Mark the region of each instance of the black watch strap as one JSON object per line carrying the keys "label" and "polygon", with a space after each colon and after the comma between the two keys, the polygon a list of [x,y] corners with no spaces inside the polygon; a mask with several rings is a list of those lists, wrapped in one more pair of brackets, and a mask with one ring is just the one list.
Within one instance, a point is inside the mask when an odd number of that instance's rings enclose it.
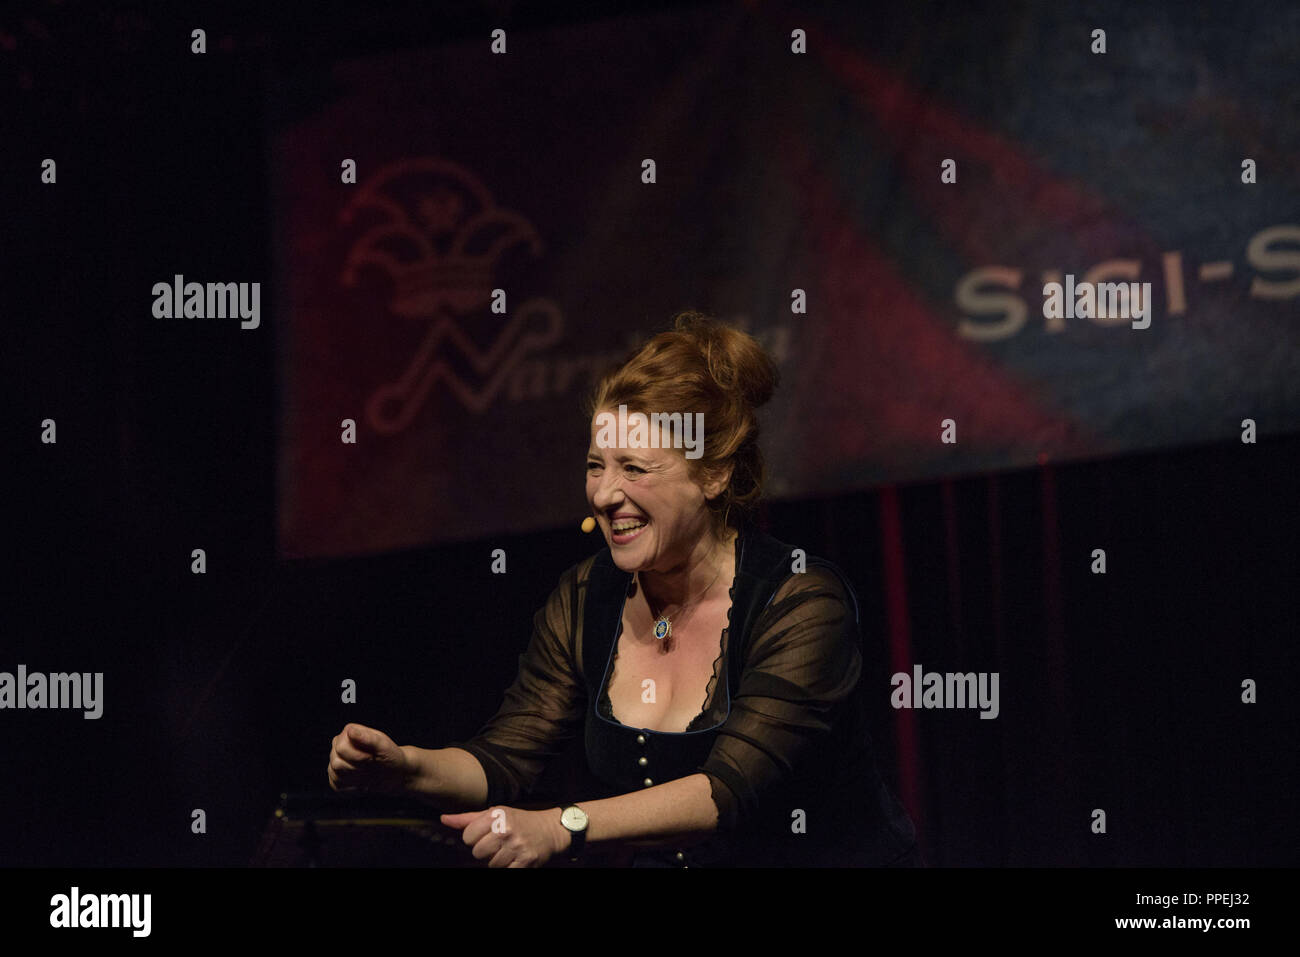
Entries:
{"label": "black watch strap", "polygon": [[578,860],[585,849],[587,833],[586,824],[580,829],[570,828],[562,822],[566,811],[571,807],[583,812],[585,819],[585,811],[575,804],[571,803],[561,805],[562,824],[571,836],[571,844],[567,854],[570,860]]}

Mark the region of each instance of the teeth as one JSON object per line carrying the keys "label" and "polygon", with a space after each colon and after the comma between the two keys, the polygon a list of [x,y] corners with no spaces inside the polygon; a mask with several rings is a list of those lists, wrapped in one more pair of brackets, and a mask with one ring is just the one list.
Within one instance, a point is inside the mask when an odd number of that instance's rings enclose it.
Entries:
{"label": "teeth", "polygon": [[643,527],[647,523],[628,520],[621,520],[611,525],[612,530],[616,533],[623,533]]}

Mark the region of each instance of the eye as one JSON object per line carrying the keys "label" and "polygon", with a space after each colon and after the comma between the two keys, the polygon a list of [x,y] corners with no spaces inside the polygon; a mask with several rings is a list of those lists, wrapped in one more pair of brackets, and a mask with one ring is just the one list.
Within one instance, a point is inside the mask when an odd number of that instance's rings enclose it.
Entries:
{"label": "eye", "polygon": [[634,465],[629,464],[625,467],[628,471],[640,474],[645,474],[645,470],[639,467]]}
{"label": "eye", "polygon": [[588,472],[599,469],[602,467],[601,463],[594,461],[589,461],[585,464]]}

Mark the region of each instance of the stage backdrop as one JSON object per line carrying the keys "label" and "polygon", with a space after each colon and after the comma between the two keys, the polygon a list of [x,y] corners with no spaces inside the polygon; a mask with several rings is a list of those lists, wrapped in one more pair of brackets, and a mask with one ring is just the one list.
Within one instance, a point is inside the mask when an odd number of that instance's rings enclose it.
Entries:
{"label": "stage backdrop", "polygon": [[[282,359],[280,546],[282,557],[358,554],[556,526],[582,516],[587,429],[579,402],[597,371],[684,308],[699,308],[747,327],[778,357],[784,382],[763,417],[773,496],[786,497],[1238,437],[1247,418],[1263,438],[1300,424],[1300,108],[1294,86],[1300,12],[1287,6],[1141,13],[1115,2],[1096,5],[1089,19],[1047,8],[939,19],[826,7],[795,16],[728,5],[528,33],[468,42],[337,65],[330,75],[279,75],[271,111],[279,284],[274,313]],[[1046,313],[1044,285],[1147,282],[1150,299],[1092,317],[1077,315],[1071,291],[1060,315]]]}

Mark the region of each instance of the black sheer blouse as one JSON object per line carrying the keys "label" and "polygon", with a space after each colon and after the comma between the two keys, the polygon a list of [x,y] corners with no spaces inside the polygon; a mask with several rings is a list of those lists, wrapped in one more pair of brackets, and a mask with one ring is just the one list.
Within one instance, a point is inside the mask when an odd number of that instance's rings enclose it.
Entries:
{"label": "black sheer blouse", "polygon": [[451,743],[477,757],[488,781],[488,805],[508,804],[530,791],[548,762],[582,729],[588,766],[605,793],[574,795],[575,802],[614,796],[697,773],[706,774],[718,813],[717,833],[697,845],[639,853],[636,864],[785,866],[816,865],[874,866],[916,863],[915,832],[902,807],[880,778],[873,762],[860,681],[862,666],[856,599],[842,575],[830,564],[809,556],[806,571],[791,572],[793,548],[749,526],[741,527],[728,621],[700,714],[680,734],[624,726],[614,718],[607,692],[631,576],[615,567],[608,548],[567,570],[534,620],[534,632],[501,707],[471,741]]}

